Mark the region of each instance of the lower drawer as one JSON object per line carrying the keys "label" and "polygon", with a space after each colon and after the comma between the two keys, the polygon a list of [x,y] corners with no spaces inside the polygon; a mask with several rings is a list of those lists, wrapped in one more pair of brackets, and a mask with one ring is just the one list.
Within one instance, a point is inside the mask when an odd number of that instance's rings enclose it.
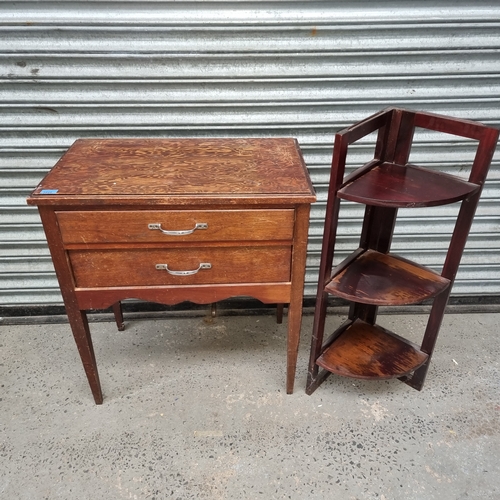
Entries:
{"label": "lower drawer", "polygon": [[94,251],[84,250],[70,251],[69,254],[77,287],[85,288],[94,287],[146,286],[155,285],[206,284],[281,282],[290,282],[291,246],[253,247],[245,247],[198,248],[107,250],[98,250]]}

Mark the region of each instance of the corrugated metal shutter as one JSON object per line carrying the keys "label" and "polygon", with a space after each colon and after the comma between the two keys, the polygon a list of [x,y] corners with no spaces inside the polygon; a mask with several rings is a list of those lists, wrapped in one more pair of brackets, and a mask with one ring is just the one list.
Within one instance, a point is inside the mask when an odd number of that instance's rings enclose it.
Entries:
{"label": "corrugated metal shutter", "polygon": [[[87,2],[1,2],[0,7],[0,206],[0,291],[2,304],[49,304],[61,301],[37,212],[25,204],[25,197],[77,137],[118,137],[293,136],[298,138],[320,199],[312,211],[306,295],[314,296],[331,151],[335,132],[389,105],[420,109],[482,121],[494,125],[500,125],[500,5],[496,2],[458,2],[454,1],[412,2],[401,0],[389,2],[200,1],[196,2],[127,1]],[[500,155],[496,155],[454,291],[454,295],[500,294]],[[393,247],[405,255],[439,268],[445,251],[453,217],[453,206],[424,211],[403,213]],[[424,164],[449,169],[462,165],[468,144],[420,135],[413,155]],[[347,204],[340,232],[344,250],[355,247],[362,209]],[[373,146],[368,143],[353,150],[351,164],[362,161]]]}

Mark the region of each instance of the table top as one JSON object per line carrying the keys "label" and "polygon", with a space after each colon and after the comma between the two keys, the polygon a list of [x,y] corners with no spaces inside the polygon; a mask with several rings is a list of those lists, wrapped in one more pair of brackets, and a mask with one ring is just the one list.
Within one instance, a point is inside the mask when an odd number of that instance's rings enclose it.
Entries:
{"label": "table top", "polygon": [[262,203],[263,199],[274,204],[299,203],[310,203],[315,201],[315,195],[297,141],[291,138],[239,138],[235,139],[80,139],[74,143],[37,187],[27,201],[31,205],[139,204],[143,205],[172,204],[177,205]]}

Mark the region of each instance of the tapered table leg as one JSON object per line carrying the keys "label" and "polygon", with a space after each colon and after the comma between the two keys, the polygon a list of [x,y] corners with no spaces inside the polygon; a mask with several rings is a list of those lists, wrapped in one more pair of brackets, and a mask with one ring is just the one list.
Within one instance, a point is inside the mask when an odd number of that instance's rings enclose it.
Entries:
{"label": "tapered table leg", "polygon": [[297,361],[301,327],[302,313],[302,298],[298,299],[298,298],[290,302],[288,309],[288,328],[287,351],[287,377],[286,390],[288,394],[292,394],[293,392]]}
{"label": "tapered table leg", "polygon": [[278,303],[277,306],[276,314],[276,318],[277,324],[282,324],[284,308],[284,304],[282,303]]}
{"label": "tapered table leg", "polygon": [[287,351],[287,377],[286,390],[289,395],[293,392],[302,320],[303,292],[304,288],[305,270],[307,249],[308,227],[310,205],[301,205],[297,208],[294,240],[295,242],[293,250],[292,261],[291,284],[292,282],[290,303],[288,309],[288,328]]}
{"label": "tapered table leg", "polygon": [[112,305],[112,308],[117,326],[117,327],[119,331],[124,331],[125,327],[123,315],[122,306],[120,301],[117,302]]}
{"label": "tapered table leg", "polygon": [[103,398],[96,362],[92,341],[87,318],[85,311],[81,311],[75,308],[66,306],[68,317],[72,331],[81,359],[91,390],[96,404],[102,404]]}

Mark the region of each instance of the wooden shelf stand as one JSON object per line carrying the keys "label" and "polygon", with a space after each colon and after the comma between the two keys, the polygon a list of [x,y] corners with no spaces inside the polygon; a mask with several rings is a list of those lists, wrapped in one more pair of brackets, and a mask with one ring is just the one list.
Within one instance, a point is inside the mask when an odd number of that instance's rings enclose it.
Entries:
{"label": "wooden shelf stand", "polygon": [[[441,323],[499,135],[497,129],[475,122],[427,113],[388,108],[336,134],[328,195],[309,368],[306,392],[311,395],[331,373],[361,379],[383,379],[398,378],[418,390],[422,390]],[[461,204],[441,274],[390,252],[398,208],[431,207],[457,202]],[[408,163],[415,128],[421,128],[475,140],[478,145],[468,180]],[[420,346],[375,324],[379,306],[416,304],[432,298],[432,306],[427,326]],[[333,265],[341,200],[365,204],[365,214],[361,231],[359,248],[333,269]],[[378,132],[374,159],[346,176],[345,165],[349,146],[373,132]],[[339,328],[324,342],[324,332],[329,294],[351,301],[348,321]]]}

